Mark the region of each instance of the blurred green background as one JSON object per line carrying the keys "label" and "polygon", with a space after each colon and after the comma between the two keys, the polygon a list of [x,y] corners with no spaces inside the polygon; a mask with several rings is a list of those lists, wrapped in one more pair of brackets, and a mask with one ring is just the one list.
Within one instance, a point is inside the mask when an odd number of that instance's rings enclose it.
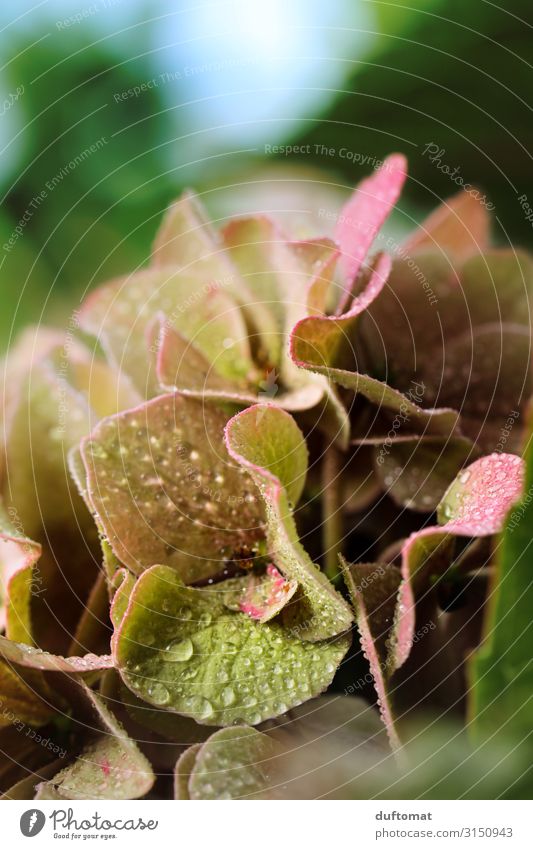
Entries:
{"label": "blurred green background", "polygon": [[[389,151],[403,150],[409,157],[411,175],[401,206],[405,216],[396,225],[405,228],[405,217],[416,219],[457,189],[449,173],[481,187],[495,207],[495,240],[530,246],[532,231],[526,204],[533,204],[532,129],[530,95],[533,88],[533,44],[530,0],[509,0],[503,9],[488,0],[413,0],[408,4],[367,0],[236,0],[198,3],[110,0],[29,3],[7,0],[0,11],[2,70],[0,81],[0,132],[2,209],[0,215],[0,347],[5,349],[17,328],[29,321],[63,322],[88,288],[115,274],[126,273],[145,261],[164,206],[187,184],[203,193],[210,212],[217,218],[248,209],[290,210],[302,232],[316,228],[316,212],[326,198],[343,195]],[[275,145],[298,145],[297,152],[275,152]]]}

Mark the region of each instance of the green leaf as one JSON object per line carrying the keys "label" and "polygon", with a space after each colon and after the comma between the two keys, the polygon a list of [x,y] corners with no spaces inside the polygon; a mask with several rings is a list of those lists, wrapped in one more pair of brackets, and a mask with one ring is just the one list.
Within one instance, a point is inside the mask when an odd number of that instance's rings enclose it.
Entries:
{"label": "green leaf", "polygon": [[280,747],[268,736],[246,726],[239,726],[217,730],[200,748],[196,755],[188,785],[191,800],[243,799],[269,799],[269,788],[272,784],[271,771],[277,754],[280,754]]}
{"label": "green leaf", "polygon": [[201,398],[210,393],[231,393],[238,394],[242,389],[241,385],[222,377],[198,348],[173,326],[168,317],[162,312],[156,316],[150,330],[149,342],[156,355],[156,371],[159,384],[167,391],[186,391],[199,394]]}
{"label": "green leaf", "polygon": [[96,418],[103,417],[137,405],[142,402],[143,398],[135,389],[124,371],[112,368],[109,364],[80,344],[71,342],[69,346],[55,353],[53,360],[56,367],[62,376],[70,385],[86,399]]}
{"label": "green leaf", "polygon": [[[91,411],[85,398],[73,389],[49,359],[33,366],[31,373],[23,382],[8,423],[3,484],[3,498],[7,512],[19,535],[33,540],[41,546],[42,552],[38,564],[33,565],[33,589],[31,604],[33,637],[38,644],[54,652],[67,651],[87,597],[98,574],[93,555],[98,543],[94,523],[71,478],[67,458],[69,451],[90,429]],[[27,634],[18,633],[21,639],[28,640]]]}
{"label": "green leaf", "polygon": [[165,395],[157,398],[136,409],[102,420],[81,447],[87,478],[87,498],[117,558],[133,572],[138,574],[158,561],[173,566],[185,582],[194,582],[223,571],[227,560],[251,554],[256,543],[263,537],[261,504],[253,492],[253,483],[230,458],[224,446],[223,433],[226,417],[215,407],[178,395]]}
{"label": "green leaf", "polygon": [[229,611],[222,600],[223,584],[199,589],[185,587],[170,567],[156,566],[144,573],[135,585],[128,608],[114,642],[117,667],[126,684],[140,697],[152,705],[187,715],[206,725],[230,725],[240,722],[254,725],[266,719],[279,715],[325,689],[330,683],[337,667],[350,645],[350,636],[317,644],[302,641],[288,632],[276,621],[259,624],[246,615]]}
{"label": "green leaf", "polygon": [[323,573],[313,564],[299,540],[290,504],[296,504],[304,485],[307,468],[307,449],[302,433],[289,414],[273,407],[258,405],[242,412],[231,419],[226,428],[226,442],[230,455],[250,473],[257,485],[265,504],[267,515],[267,542],[272,560],[289,581],[298,581],[300,593],[299,604],[284,609],[290,614],[291,626],[302,639],[313,640],[327,639],[348,629],[354,619],[348,606]]}
{"label": "green leaf", "polygon": [[62,657],[22,643],[17,643],[0,636],[0,656],[10,663],[36,670],[54,672],[62,672],[70,674],[84,674],[111,668],[113,664],[112,657],[108,655],[95,655],[90,653],[80,656]]}
{"label": "green leaf", "polygon": [[144,796],[151,788],[155,779],[151,766],[134,742],[129,738],[120,724],[108,708],[102,698],[88,688],[84,688],[87,699],[92,703],[96,717],[102,733],[92,742],[87,745],[76,759],[47,782],[39,786],[36,799],[135,799]]}
{"label": "green leaf", "polygon": [[155,766],[168,766],[168,759],[172,760],[173,743],[182,746],[205,741],[212,731],[208,726],[198,724],[194,719],[153,706],[144,701],[133,693],[124,683],[117,672],[117,680],[114,684],[114,691],[106,694],[124,709],[122,716],[123,721],[132,736],[139,741],[144,741],[147,737],[149,743],[156,734],[152,752],[144,750]]}
{"label": "green leaf", "polygon": [[507,517],[496,555],[495,573],[485,626],[483,642],[469,663],[469,730],[476,745],[488,738],[508,740],[509,746],[519,743],[530,750],[531,714],[533,692],[532,635],[533,583],[531,573],[533,513],[532,495],[533,489],[533,448],[531,442],[527,452],[526,472],[523,497],[513,505]]}
{"label": "green leaf", "polygon": [[110,615],[111,621],[115,629],[119,627],[127,607],[133,589],[135,585],[135,578],[127,569],[119,569],[115,574],[113,580],[113,585],[114,593],[110,611]]}
{"label": "green leaf", "polygon": [[184,751],[177,761],[174,773],[174,798],[177,800],[190,800],[189,787],[189,781],[201,744],[195,744]]}
{"label": "green leaf", "polygon": [[25,535],[41,541],[43,525],[72,521],[74,517],[72,503],[76,503],[77,495],[71,487],[65,454],[91,429],[88,403],[57,375],[49,361],[33,366],[31,374],[22,386],[19,401],[9,424],[6,447],[6,484],[3,491],[6,508],[17,513]]}

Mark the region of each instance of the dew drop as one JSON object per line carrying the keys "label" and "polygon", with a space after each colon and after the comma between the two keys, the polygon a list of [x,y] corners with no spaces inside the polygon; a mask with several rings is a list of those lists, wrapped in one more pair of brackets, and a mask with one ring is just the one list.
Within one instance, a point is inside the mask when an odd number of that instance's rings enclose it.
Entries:
{"label": "dew drop", "polygon": [[169,662],[183,662],[189,660],[192,656],[194,651],[193,642],[188,638],[181,640],[175,641],[169,645],[164,659]]}
{"label": "dew drop", "polygon": [[223,688],[221,695],[222,704],[227,707],[234,703],[235,699],[235,693],[232,687],[228,686]]}
{"label": "dew drop", "polygon": [[148,694],[153,702],[159,705],[162,705],[168,703],[170,699],[170,694],[167,688],[161,683],[156,683],[148,688]]}
{"label": "dew drop", "polygon": [[206,719],[213,715],[214,710],[212,705],[210,701],[204,698],[200,698],[193,699],[193,709],[194,711],[200,719]]}

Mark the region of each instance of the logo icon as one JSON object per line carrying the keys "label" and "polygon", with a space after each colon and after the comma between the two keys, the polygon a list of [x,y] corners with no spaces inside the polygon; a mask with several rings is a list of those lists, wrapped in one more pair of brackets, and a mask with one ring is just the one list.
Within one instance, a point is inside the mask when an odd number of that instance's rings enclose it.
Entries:
{"label": "logo icon", "polygon": [[20,829],[23,835],[27,837],[33,837],[40,833],[44,826],[46,821],[45,813],[37,809],[32,809],[23,813],[20,819]]}

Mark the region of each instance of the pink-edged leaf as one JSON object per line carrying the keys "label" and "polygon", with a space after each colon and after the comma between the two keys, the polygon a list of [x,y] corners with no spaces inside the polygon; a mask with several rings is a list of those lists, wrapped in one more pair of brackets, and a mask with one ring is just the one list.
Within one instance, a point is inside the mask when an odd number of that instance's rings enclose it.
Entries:
{"label": "pink-edged leaf", "polygon": [[[349,340],[353,349],[351,359],[342,365],[355,371],[366,369],[372,376],[386,379],[391,388],[408,395],[416,382],[424,389],[419,403],[426,407],[450,407],[460,412],[466,435],[476,440],[483,451],[494,450],[498,445],[500,429],[509,415],[516,410],[521,418],[532,389],[530,359],[527,348],[531,305],[529,293],[533,274],[530,258],[521,251],[491,250],[484,254],[472,256],[459,268],[445,255],[419,253],[415,257],[405,256],[395,260],[388,285],[359,320],[356,337]],[[521,428],[515,426],[508,447],[515,447],[513,441]]]}
{"label": "pink-edged leaf", "polygon": [[458,475],[445,494],[438,509],[438,519],[450,533],[465,536],[486,536],[500,532],[504,521],[511,506],[519,497],[523,488],[524,470],[524,463],[521,457],[511,454],[496,453],[482,457]]}
{"label": "pink-edged leaf", "polygon": [[255,481],[265,505],[267,517],[267,541],[270,557],[288,581],[296,581],[300,590],[294,601],[284,609],[287,623],[302,639],[314,641],[329,638],[348,629],[353,619],[350,609],[326,577],[312,562],[299,539],[291,507],[297,503],[302,490],[307,469],[307,448],[300,430],[289,414],[272,406],[257,405],[234,416],[228,423],[225,434],[227,448],[231,456],[247,470]]}
{"label": "pink-edged leaf", "polygon": [[469,192],[462,191],[445,201],[430,214],[404,242],[403,249],[410,254],[419,251],[426,251],[450,253],[455,259],[461,261],[473,254],[487,250],[490,244],[490,218],[485,206]]}
{"label": "pink-edged leaf", "polygon": [[184,581],[189,583],[208,578],[224,570],[226,561],[250,556],[255,545],[264,536],[262,505],[256,496],[253,482],[228,455],[223,439],[226,416],[214,406],[175,394],[160,396],[133,410],[102,420],[81,448],[87,476],[87,498],[117,558],[134,573],[139,574],[154,563],[161,562],[175,567]]}
{"label": "pink-edged leaf", "polygon": [[380,712],[392,747],[397,750],[402,745],[395,724],[394,715],[388,683],[389,678],[395,667],[395,659],[390,655],[389,638],[393,627],[397,596],[401,578],[399,570],[391,564],[349,564],[340,556],[343,572],[354,608],[363,652],[369,664],[377,695]]}
{"label": "pink-edged leaf", "polygon": [[296,364],[305,368],[313,364],[321,366],[332,364],[339,349],[361,313],[379,296],[386,282],[391,269],[391,258],[383,253],[378,253],[368,268],[368,281],[362,292],[354,298],[348,310],[340,316],[314,316],[303,318],[293,328],[291,334],[291,353]]}
{"label": "pink-edged leaf", "polygon": [[290,354],[296,366],[325,376],[344,387],[362,395],[374,404],[395,412],[401,412],[412,424],[428,433],[450,434],[457,425],[457,413],[450,409],[424,409],[407,394],[403,394],[375,377],[335,366],[336,359],[342,347],[349,343],[350,335],[359,318],[382,292],[391,268],[391,259],[385,254],[377,254],[368,270],[368,281],[366,287],[354,299],[348,311],[339,316],[305,318],[296,324],[292,331],[290,339]]}
{"label": "pink-edged leaf", "polygon": [[17,643],[0,636],[0,656],[10,663],[35,670],[66,673],[71,674],[85,674],[108,669],[113,667],[113,658],[109,655],[100,655],[88,654],[80,656],[63,657],[58,655],[54,655],[23,643]]}
{"label": "pink-edged leaf", "polygon": [[1,509],[0,514],[0,627],[9,639],[30,644],[33,640],[31,621],[31,601],[33,586],[34,567],[41,555],[41,545],[20,535]]}
{"label": "pink-edged leaf", "polygon": [[289,242],[289,247],[296,255],[304,267],[308,269],[310,281],[307,287],[306,304],[308,315],[321,315],[326,314],[329,303],[331,299],[334,275],[340,253],[338,247],[330,240],[321,238]]}
{"label": "pink-edged leaf", "polygon": [[237,394],[242,386],[220,376],[209,361],[199,349],[172,325],[171,321],[162,313],[158,313],[149,332],[150,349],[156,351],[156,373],[159,384],[166,390],[189,391],[204,395],[212,391],[221,393],[225,392]]}
{"label": "pink-edged leaf", "polygon": [[402,154],[393,154],[386,158],[377,172],[359,183],[350,199],[341,209],[335,231],[335,239],[340,246],[341,254],[340,264],[345,288],[342,296],[339,301],[338,312],[343,313],[352,292],[352,286],[362,266],[364,260],[381,227],[398,199],[407,175],[407,162]]}
{"label": "pink-edged leaf", "polygon": [[260,360],[277,363],[279,359],[279,337],[273,315],[264,303],[264,294],[249,287],[239,273],[227,245],[211,224],[198,196],[187,190],[168,210],[156,237],[153,253],[153,263],[155,267],[173,266],[187,276],[195,276],[200,282],[213,281],[231,295],[241,306]]}
{"label": "pink-edged leaf", "polygon": [[442,574],[451,562],[453,536],[470,537],[490,536],[501,531],[508,511],[521,495],[524,476],[524,462],[519,456],[508,454],[492,454],[481,458],[459,473],[446,492],[438,508],[439,526],[425,528],[412,534],[403,545],[401,570],[402,578],[398,599],[396,635],[397,644],[396,649],[397,667],[406,661],[411,649],[415,625],[415,597],[426,585],[430,574]]}
{"label": "pink-edged leaf", "polygon": [[169,317],[171,324],[198,348],[220,374],[230,379],[244,380],[252,365],[247,329],[239,307],[225,288],[224,282],[180,273],[174,266],[141,270],[128,276],[116,279],[96,290],[85,302],[80,313],[81,328],[97,337],[112,365],[129,376],[144,398],[157,392],[157,382],[148,349],[147,339],[154,317],[162,311]]}
{"label": "pink-edged leaf", "polygon": [[264,574],[252,574],[226,581],[222,585],[224,593],[225,604],[232,610],[239,610],[259,622],[266,622],[275,617],[279,613],[295,594],[298,585],[296,581],[287,581],[273,564],[268,564]]}

